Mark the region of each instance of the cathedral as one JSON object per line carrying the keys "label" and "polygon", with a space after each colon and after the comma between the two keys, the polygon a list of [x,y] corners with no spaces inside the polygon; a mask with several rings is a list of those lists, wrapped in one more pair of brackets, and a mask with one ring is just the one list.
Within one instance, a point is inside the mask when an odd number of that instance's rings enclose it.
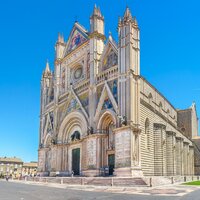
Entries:
{"label": "cathedral", "polygon": [[106,39],[104,28],[104,17],[99,8],[95,6],[90,18],[90,31],[86,30],[81,24],[75,22],[67,41],[59,33],[55,48],[55,54],[54,71],[51,71],[48,61],[42,75],[41,84],[41,97],[40,128],[38,158],[38,173],[42,176],[69,176],[73,175],[82,176],[101,176],[106,174],[121,177],[160,176],[193,175],[198,172],[200,164],[198,142],[194,142],[198,137],[198,121],[195,103],[189,108],[184,110],[178,110],[152,85],[140,73],[140,30],[136,18],[132,16],[130,9],[126,8],[123,17],[119,18],[118,25],[118,43],[114,40],[111,34]]}

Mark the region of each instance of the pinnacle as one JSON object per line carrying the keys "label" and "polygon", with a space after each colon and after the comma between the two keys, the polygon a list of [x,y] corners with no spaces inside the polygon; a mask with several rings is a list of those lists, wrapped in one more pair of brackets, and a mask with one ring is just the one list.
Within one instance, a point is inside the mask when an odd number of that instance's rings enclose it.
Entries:
{"label": "pinnacle", "polygon": [[132,17],[129,7],[127,7],[125,11],[124,18],[132,18]]}
{"label": "pinnacle", "polygon": [[95,3],[93,12],[92,16],[97,16],[102,18],[103,17],[101,13],[100,7],[97,7]]}
{"label": "pinnacle", "polygon": [[50,73],[50,69],[48,59],[46,63],[45,73]]}
{"label": "pinnacle", "polygon": [[60,43],[64,43],[64,36],[59,33],[58,34],[58,38],[57,42]]}

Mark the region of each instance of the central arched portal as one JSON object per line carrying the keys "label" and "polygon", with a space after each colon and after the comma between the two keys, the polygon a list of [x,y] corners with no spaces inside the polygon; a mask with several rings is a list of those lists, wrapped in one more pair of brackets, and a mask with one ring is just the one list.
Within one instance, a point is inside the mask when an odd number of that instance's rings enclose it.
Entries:
{"label": "central arched portal", "polygon": [[[106,164],[109,168],[109,175],[113,175],[115,166],[115,140],[114,133],[113,131],[116,126],[116,121],[114,113],[110,112],[111,111],[106,111],[101,117],[99,121],[98,128],[98,129],[103,130],[101,131],[107,135],[106,140],[106,145],[104,146],[102,146],[102,151],[105,150],[106,152]],[[103,152],[102,154],[104,154]]]}
{"label": "central arched portal", "polygon": [[58,136],[58,140],[63,144],[63,150],[64,154],[62,163],[63,165],[63,171],[65,171],[69,174],[77,175],[81,175],[82,173],[83,168],[83,164],[85,164],[86,155],[82,153],[85,148],[85,143],[83,143],[83,138],[87,135],[87,131],[88,123],[82,112],[78,111],[76,111],[67,115],[65,119],[63,121],[60,127],[60,130]]}

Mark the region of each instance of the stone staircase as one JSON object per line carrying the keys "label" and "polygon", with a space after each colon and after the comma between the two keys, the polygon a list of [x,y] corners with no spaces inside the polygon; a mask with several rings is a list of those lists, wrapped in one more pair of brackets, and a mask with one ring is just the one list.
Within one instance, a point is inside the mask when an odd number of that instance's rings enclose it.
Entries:
{"label": "stone staircase", "polygon": [[146,182],[141,178],[117,178],[113,179],[113,185],[116,186],[120,186],[131,187],[138,186],[136,187],[143,186],[147,186]]}
{"label": "stone staircase", "polygon": [[93,186],[91,185],[98,186],[113,186],[132,187],[137,187],[144,186],[142,187],[148,186],[144,180],[142,179],[144,178],[137,177],[139,178],[134,177],[130,178],[126,177],[123,178],[119,177],[36,177],[34,178],[28,177],[28,181],[40,182],[51,183],[61,184],[72,185],[88,185]]}

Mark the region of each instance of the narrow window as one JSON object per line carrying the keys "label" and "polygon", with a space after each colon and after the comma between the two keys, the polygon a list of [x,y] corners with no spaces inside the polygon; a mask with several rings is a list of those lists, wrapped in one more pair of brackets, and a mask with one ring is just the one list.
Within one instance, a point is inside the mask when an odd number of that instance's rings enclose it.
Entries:
{"label": "narrow window", "polygon": [[145,148],[148,149],[149,149],[150,137],[149,123],[149,119],[147,118],[145,122]]}

